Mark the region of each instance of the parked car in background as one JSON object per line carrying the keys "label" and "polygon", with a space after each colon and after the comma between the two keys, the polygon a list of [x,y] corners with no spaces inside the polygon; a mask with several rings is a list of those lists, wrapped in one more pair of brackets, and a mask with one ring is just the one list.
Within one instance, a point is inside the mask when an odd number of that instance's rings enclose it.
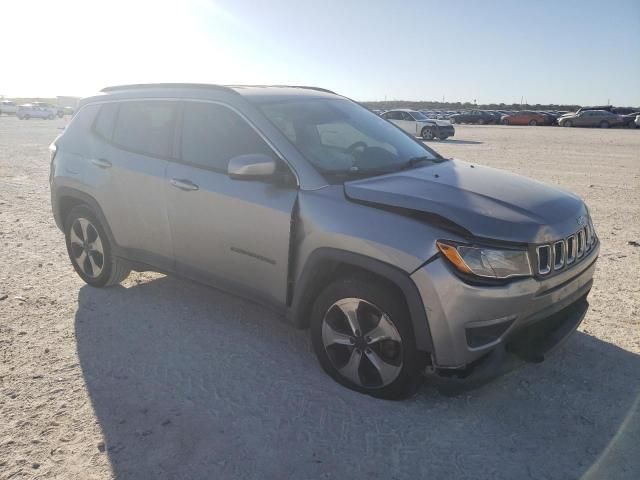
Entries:
{"label": "parked car in background", "polygon": [[450,118],[451,123],[455,123],[462,124],[460,123],[475,124],[487,124],[496,123],[496,117],[488,112],[479,110],[471,110],[471,111],[453,115]]}
{"label": "parked car in background", "polygon": [[539,112],[527,111],[522,111],[511,114],[501,116],[501,123],[507,125],[527,125],[532,126],[550,124],[552,122],[547,115]]}
{"label": "parked car in background", "polygon": [[635,123],[637,128],[640,128],[640,115],[637,115],[635,119]]}
{"label": "parked car in background", "polygon": [[73,116],[75,112],[74,108],[70,107],[63,107],[63,113],[64,115],[68,115]]}
{"label": "parked car in background", "polygon": [[53,120],[56,116],[54,112],[50,109],[45,107],[33,104],[26,104],[18,106],[16,116],[21,120],[28,120],[31,118],[37,118]]}
{"label": "parked car in background", "polygon": [[623,120],[623,125],[628,128],[633,128],[634,130],[637,126],[636,123],[636,119],[640,114],[640,112],[634,112],[629,114],[621,115]]}
{"label": "parked car in background", "polygon": [[17,106],[14,101],[8,100],[2,100],[0,103],[0,115],[2,114],[11,115],[15,115],[17,111]]}
{"label": "parked car in background", "polygon": [[61,107],[47,103],[43,102],[33,102],[33,105],[36,106],[46,109],[50,111],[55,115],[53,116],[57,116],[61,119],[64,115],[64,109]]}
{"label": "parked car in background", "polygon": [[390,121],[408,133],[415,137],[419,137],[425,140],[433,140],[435,137],[441,140],[445,140],[449,137],[454,136],[455,130],[452,124],[448,120],[429,119],[422,113],[418,111],[406,109],[398,109],[385,112],[382,117]]}
{"label": "parked car in background", "polygon": [[559,125],[565,127],[571,127],[575,126],[584,127],[594,127],[607,128],[615,126],[620,126],[624,124],[623,117],[608,111],[602,110],[585,110],[561,117],[558,121]]}

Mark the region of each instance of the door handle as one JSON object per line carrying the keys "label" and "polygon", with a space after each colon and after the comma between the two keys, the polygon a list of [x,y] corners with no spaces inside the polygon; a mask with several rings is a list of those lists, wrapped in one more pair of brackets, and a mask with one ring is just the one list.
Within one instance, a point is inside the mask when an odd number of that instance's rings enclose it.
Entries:
{"label": "door handle", "polygon": [[185,179],[175,179],[175,178],[170,180],[170,184],[175,187],[185,191],[195,191],[199,189],[198,185],[195,184],[189,180]]}
{"label": "door handle", "polygon": [[100,168],[104,169],[109,168],[113,165],[111,162],[105,159],[92,159],[91,162],[92,163]]}

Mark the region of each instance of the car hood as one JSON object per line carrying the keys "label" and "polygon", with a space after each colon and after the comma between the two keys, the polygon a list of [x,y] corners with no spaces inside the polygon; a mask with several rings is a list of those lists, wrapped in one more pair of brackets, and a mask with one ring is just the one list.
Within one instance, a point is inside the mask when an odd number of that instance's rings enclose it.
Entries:
{"label": "car hood", "polygon": [[542,243],[569,236],[578,230],[588,213],[582,200],[569,192],[508,172],[455,160],[421,168],[345,183],[345,195],[350,199],[375,205],[398,208],[438,216],[452,222],[476,237],[521,243]]}

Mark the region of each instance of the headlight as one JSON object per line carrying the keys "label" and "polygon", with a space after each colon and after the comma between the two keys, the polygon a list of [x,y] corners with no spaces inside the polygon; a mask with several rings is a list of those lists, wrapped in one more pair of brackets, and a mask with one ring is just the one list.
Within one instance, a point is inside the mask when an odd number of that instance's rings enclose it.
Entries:
{"label": "headlight", "polygon": [[527,250],[511,249],[501,249],[461,244],[454,242],[440,240],[436,242],[439,250],[457,269],[463,273],[485,278],[500,279],[522,276],[532,276],[532,273]]}

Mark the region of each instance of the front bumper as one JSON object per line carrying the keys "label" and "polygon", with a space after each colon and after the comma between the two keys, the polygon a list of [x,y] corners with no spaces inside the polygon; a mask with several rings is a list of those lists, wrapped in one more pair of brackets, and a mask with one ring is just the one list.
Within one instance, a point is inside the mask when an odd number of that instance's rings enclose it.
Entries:
{"label": "front bumper", "polygon": [[548,279],[541,280],[530,278],[512,282],[505,285],[487,286],[472,285],[460,279],[445,259],[438,258],[414,272],[412,276],[422,298],[433,343],[433,366],[437,369],[465,369],[499,347],[503,347],[518,332],[550,317],[586,297],[591,287],[599,247],[599,243],[580,262],[569,269]]}
{"label": "front bumper", "polygon": [[455,130],[453,126],[454,125],[448,125],[444,126],[438,126],[438,137],[444,136],[449,137],[451,137],[455,135]]}

